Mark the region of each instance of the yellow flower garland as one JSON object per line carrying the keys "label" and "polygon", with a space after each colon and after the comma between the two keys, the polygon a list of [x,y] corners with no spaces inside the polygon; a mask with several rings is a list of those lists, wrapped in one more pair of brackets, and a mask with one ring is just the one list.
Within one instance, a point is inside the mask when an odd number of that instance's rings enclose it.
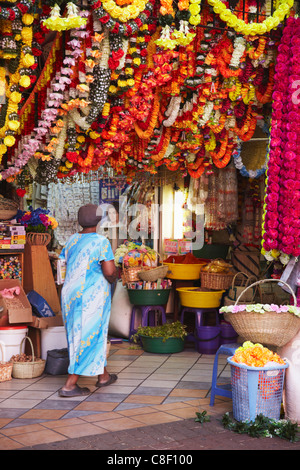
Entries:
{"label": "yellow flower garland", "polygon": [[11,147],[15,145],[16,140],[12,133],[16,133],[20,129],[19,104],[22,98],[22,94],[19,90],[19,86],[27,89],[31,84],[30,77],[27,75],[21,75],[20,72],[22,69],[31,67],[35,62],[35,58],[29,51],[31,50],[33,35],[32,25],[33,21],[33,16],[28,14],[22,15],[22,21],[26,26],[22,27],[20,39],[22,40],[22,48],[20,60],[17,70],[13,73],[9,74],[9,83],[6,90],[6,97],[8,104],[4,126],[0,130],[0,137],[1,141],[0,150],[0,164],[3,157],[7,150],[7,147]]}
{"label": "yellow flower garland", "polygon": [[208,0],[208,3],[212,6],[215,13],[219,15],[221,20],[227,24],[227,26],[233,28],[237,32],[242,34],[246,36],[251,35],[260,35],[270,31],[278,26],[279,22],[280,24],[288,14],[294,3],[294,0],[278,0],[278,6],[271,17],[270,16],[261,23],[247,23],[241,19],[239,19],[232,13],[230,9],[226,8],[225,4],[220,0]]}
{"label": "yellow flower garland", "polygon": [[141,12],[145,9],[148,0],[133,0],[133,2],[126,7],[119,7],[114,0],[103,0],[102,3],[103,9],[113,18],[118,20],[123,23],[128,22],[129,20],[137,18]]}

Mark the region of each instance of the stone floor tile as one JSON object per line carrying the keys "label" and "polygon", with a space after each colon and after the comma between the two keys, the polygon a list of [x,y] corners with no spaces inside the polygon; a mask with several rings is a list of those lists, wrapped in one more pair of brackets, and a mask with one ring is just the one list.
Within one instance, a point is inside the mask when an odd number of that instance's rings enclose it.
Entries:
{"label": "stone floor tile", "polygon": [[95,394],[101,393],[104,394],[110,393],[109,392],[110,389],[114,394],[129,394],[133,392],[136,388],[136,386],[131,386],[119,385],[118,382],[114,382],[116,383],[97,389]]}
{"label": "stone floor tile", "polygon": [[134,403],[153,404],[159,404],[163,402],[164,401],[164,397],[160,396],[139,395],[131,395],[123,401],[125,402],[123,403]]}
{"label": "stone floor tile", "polygon": [[156,407],[145,406],[145,407],[134,408],[121,411],[119,411],[120,414],[126,416],[133,416],[148,413],[158,411],[154,408]]}
{"label": "stone floor tile", "polygon": [[45,429],[44,430],[37,432],[28,433],[22,434],[18,434],[11,437],[16,441],[20,443],[24,446],[33,446],[39,444],[52,443],[50,442],[61,441],[67,438],[66,437],[51,430]]}
{"label": "stone floor tile", "polygon": [[136,428],[137,427],[145,425],[135,419],[133,419],[126,417],[122,417],[120,418],[115,418],[117,419],[103,421],[95,422],[93,424],[105,429],[108,431],[120,431],[126,429]]}
{"label": "stone floor tile", "polygon": [[14,418],[0,418],[0,428],[2,428],[9,424],[13,419]]}
{"label": "stone floor tile", "polygon": [[14,440],[7,437],[4,437],[0,436],[0,449],[3,450],[12,450],[19,449],[23,447],[23,444],[19,443]]}
{"label": "stone floor tile", "polygon": [[23,420],[24,419],[47,419],[51,420],[58,419],[62,418],[66,413],[68,411],[64,410],[46,409],[31,409],[22,415]]}
{"label": "stone floor tile", "polygon": [[64,426],[78,425],[83,424],[83,421],[81,419],[77,418],[68,418],[70,419],[65,419],[61,420],[61,419],[56,420],[52,420],[44,422],[43,421],[43,426],[53,430],[61,427]]}
{"label": "stone floor tile", "polygon": [[181,418],[165,412],[161,412],[157,411],[158,412],[149,413],[140,415],[136,415],[135,418],[138,421],[144,424],[144,425],[148,425],[164,423],[168,422],[177,421]]}
{"label": "stone floor tile", "polygon": [[20,426],[12,428],[1,429],[1,434],[2,434],[9,437],[17,434],[21,434],[37,432],[43,431],[45,429],[39,424],[33,424],[29,425]]}
{"label": "stone floor tile", "polygon": [[144,386],[144,382],[141,386],[137,387],[132,393],[131,395],[133,396],[138,395],[148,395],[163,396],[167,396],[173,389],[173,387],[163,387],[165,388],[160,387],[148,386]]}
{"label": "stone floor tile", "polygon": [[92,435],[99,434],[107,432],[106,430],[94,425],[94,424],[87,423],[83,423],[79,425],[72,425],[62,426],[58,428],[58,432],[66,437],[70,438],[74,438],[79,437]]}
{"label": "stone floor tile", "polygon": [[18,399],[10,398],[1,402],[0,407],[1,405],[1,408],[13,409],[14,408],[19,409],[23,408],[24,409],[30,409],[34,407],[40,403],[42,401],[37,399],[33,400],[28,399],[24,400],[25,399]]}

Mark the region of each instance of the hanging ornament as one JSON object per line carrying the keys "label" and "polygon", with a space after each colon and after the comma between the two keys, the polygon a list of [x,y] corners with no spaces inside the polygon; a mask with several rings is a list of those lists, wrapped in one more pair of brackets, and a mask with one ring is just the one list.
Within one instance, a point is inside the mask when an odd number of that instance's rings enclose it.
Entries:
{"label": "hanging ornament", "polygon": [[87,19],[79,16],[79,11],[77,6],[74,3],[70,2],[67,5],[67,16],[63,18],[60,14],[60,7],[56,4],[51,10],[50,17],[46,20],[43,21],[43,25],[47,27],[49,30],[56,31],[63,31],[81,27],[86,25]]}

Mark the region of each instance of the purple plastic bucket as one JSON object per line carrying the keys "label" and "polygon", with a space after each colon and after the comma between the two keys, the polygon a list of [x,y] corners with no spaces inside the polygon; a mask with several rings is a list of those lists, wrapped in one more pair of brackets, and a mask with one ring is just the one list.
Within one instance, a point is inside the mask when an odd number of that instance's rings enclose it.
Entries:
{"label": "purple plastic bucket", "polygon": [[235,343],[238,337],[238,335],[230,323],[221,322],[220,326],[221,328],[220,345],[224,344]]}
{"label": "purple plastic bucket", "polygon": [[219,326],[201,326],[197,328],[197,335],[196,339],[197,345],[197,349],[199,353],[208,354],[215,354],[218,349],[220,345],[220,341],[221,327]]}

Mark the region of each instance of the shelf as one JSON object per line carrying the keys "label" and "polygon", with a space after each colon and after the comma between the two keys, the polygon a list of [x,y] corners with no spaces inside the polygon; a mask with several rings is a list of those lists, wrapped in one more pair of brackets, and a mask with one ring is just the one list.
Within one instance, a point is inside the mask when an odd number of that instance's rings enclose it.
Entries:
{"label": "shelf", "polygon": [[9,254],[7,255],[14,254],[20,254],[24,253],[25,250],[24,249],[16,250],[18,249],[14,250],[10,250],[0,249],[0,254]]}

